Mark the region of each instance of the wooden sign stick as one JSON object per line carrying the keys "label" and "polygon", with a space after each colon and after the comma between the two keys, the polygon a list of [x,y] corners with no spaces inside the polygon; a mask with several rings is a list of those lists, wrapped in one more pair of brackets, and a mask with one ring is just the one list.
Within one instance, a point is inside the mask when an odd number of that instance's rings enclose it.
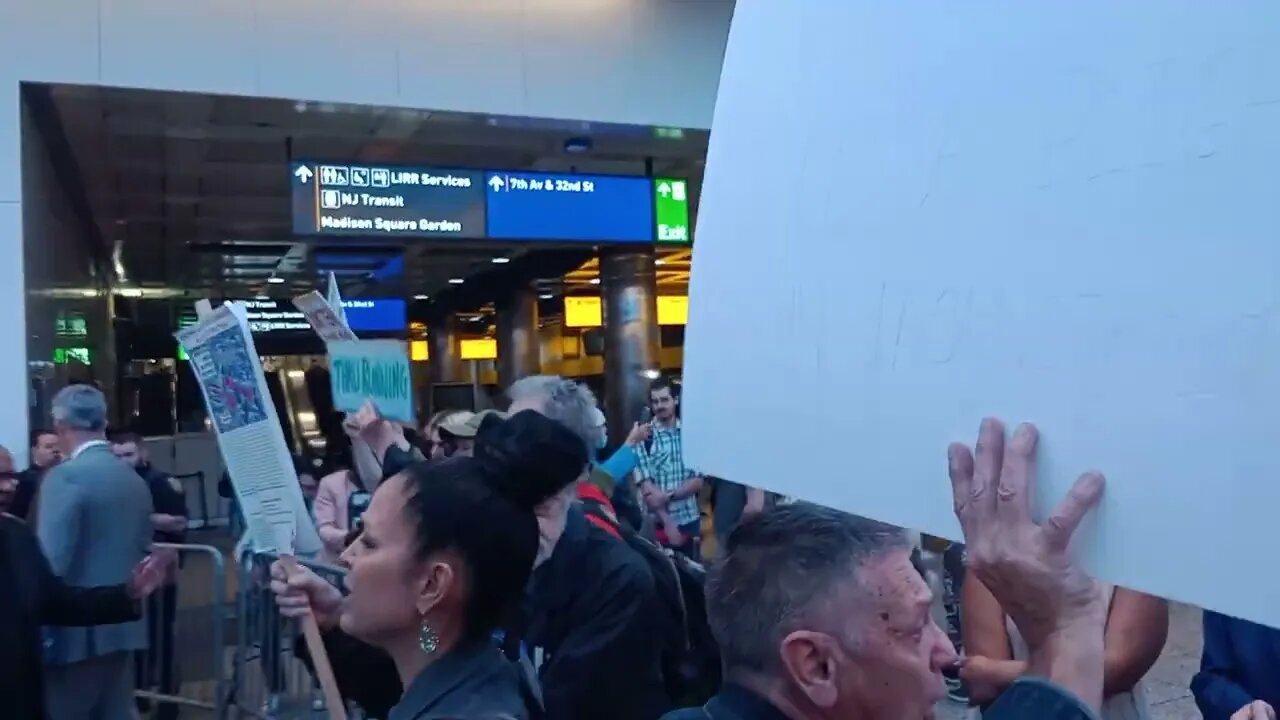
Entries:
{"label": "wooden sign stick", "polygon": [[[334,720],[347,720],[344,704],[314,615],[308,613],[301,621],[304,638],[314,669],[316,677],[320,684],[330,718]],[[291,547],[289,553],[280,553],[278,557],[288,576],[292,578],[303,571],[291,553]],[[198,318],[203,319],[212,313],[212,307],[209,300],[203,299],[194,303]]]}
{"label": "wooden sign stick", "polygon": [[[309,613],[301,619],[304,638],[311,658],[316,677],[320,684],[330,718],[337,720],[346,720],[345,706],[337,685],[335,676],[314,615]],[[303,571],[292,555],[280,554],[279,559],[290,579]]]}

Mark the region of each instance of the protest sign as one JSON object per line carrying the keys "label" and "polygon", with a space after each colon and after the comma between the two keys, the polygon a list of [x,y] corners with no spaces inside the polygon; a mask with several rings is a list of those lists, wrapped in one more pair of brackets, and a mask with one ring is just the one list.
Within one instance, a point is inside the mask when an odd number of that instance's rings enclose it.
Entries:
{"label": "protest sign", "polygon": [[[1038,3],[791,0],[737,4],[719,90],[697,228],[685,362],[684,445],[690,464],[713,474],[958,540],[944,453],[949,441],[973,442],[983,415],[1036,423],[1041,431],[1037,507],[1045,512],[1083,471],[1097,467],[1109,477],[1101,507],[1079,534],[1076,550],[1089,570],[1105,580],[1280,627],[1280,579],[1255,569],[1269,565],[1275,507],[1280,506],[1280,455],[1273,450],[1280,425],[1280,213],[1274,195],[1280,175],[1280,84],[1258,68],[1280,68],[1280,5],[1273,3],[1108,2]],[[811,451],[761,454],[744,445],[743,419],[756,423],[782,419]]]}
{"label": "protest sign", "polygon": [[328,279],[327,292],[325,298],[328,305],[332,310],[335,316],[342,326],[349,328],[350,324],[347,320],[344,306],[340,290],[335,273],[331,271],[328,275]]}
{"label": "protest sign", "polygon": [[293,303],[305,316],[319,337],[327,343],[338,341],[354,341],[358,339],[354,332],[350,330],[344,318],[318,291],[313,291],[293,299]]}
{"label": "protest sign", "polygon": [[[188,355],[193,373],[201,388],[209,416],[218,439],[219,448],[246,522],[250,541],[256,551],[313,556],[321,550],[320,540],[303,499],[295,468],[268,388],[243,308],[231,302],[211,311],[206,308],[198,323],[175,334]],[[293,539],[293,547],[281,546],[288,537]]]}
{"label": "protest sign", "polygon": [[396,340],[369,340],[356,342],[342,341],[328,343],[330,371],[335,407],[339,410],[351,413],[359,411],[366,401],[371,401],[384,418],[410,424],[414,423],[414,407],[411,370],[407,346],[404,342]]}

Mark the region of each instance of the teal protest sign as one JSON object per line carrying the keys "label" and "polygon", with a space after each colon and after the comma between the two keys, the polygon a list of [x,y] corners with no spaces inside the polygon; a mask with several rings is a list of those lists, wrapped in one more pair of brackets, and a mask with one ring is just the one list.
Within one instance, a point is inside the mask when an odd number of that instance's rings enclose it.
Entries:
{"label": "teal protest sign", "polygon": [[336,410],[356,413],[367,400],[373,401],[382,417],[407,423],[414,423],[414,409],[410,363],[406,343],[396,340],[330,341],[327,346],[330,359],[331,382]]}

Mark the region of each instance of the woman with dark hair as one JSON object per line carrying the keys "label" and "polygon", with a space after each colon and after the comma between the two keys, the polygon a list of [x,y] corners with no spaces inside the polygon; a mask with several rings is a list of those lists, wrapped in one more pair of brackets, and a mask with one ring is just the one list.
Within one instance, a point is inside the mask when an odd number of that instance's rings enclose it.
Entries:
{"label": "woman with dark hair", "polygon": [[[327,631],[326,644],[343,650],[331,653],[336,675],[364,683],[398,681],[405,691],[389,715],[397,720],[429,718],[535,718],[540,714],[536,696],[520,671],[493,643],[494,632],[521,601],[538,553],[539,533],[534,508],[581,477],[588,462],[582,442],[564,426],[533,412],[522,412],[503,422],[486,423],[473,456],[413,465],[380,484],[364,517],[364,532],[339,558],[348,568],[346,597],[315,575],[305,570],[287,579],[283,567],[274,566],[272,586],[283,614],[297,616],[311,612]],[[392,678],[381,677],[388,656],[395,670]],[[347,687],[343,693],[354,698],[361,694]],[[355,647],[346,634],[364,642]],[[370,646],[383,652],[360,652]]]}

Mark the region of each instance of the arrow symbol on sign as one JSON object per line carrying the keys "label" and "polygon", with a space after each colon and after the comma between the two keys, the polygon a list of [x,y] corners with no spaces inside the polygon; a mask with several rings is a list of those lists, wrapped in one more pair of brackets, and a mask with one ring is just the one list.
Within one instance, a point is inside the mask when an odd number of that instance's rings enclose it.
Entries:
{"label": "arrow symbol on sign", "polygon": [[499,191],[503,188],[505,184],[502,178],[495,176],[488,182],[494,191]]}
{"label": "arrow symbol on sign", "polygon": [[313,172],[306,166],[300,166],[295,172],[295,176],[300,180],[302,184],[306,184],[313,175]]}
{"label": "arrow symbol on sign", "polygon": [[671,192],[670,186],[666,183],[660,183],[657,189],[658,193],[664,197],[664,198],[669,196]]}

